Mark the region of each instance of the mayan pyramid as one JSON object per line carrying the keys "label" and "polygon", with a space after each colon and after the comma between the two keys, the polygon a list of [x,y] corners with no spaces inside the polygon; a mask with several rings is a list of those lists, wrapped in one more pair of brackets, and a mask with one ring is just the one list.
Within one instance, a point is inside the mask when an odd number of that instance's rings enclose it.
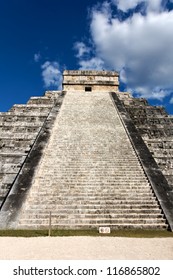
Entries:
{"label": "mayan pyramid", "polygon": [[168,115],[164,108],[149,105],[146,99],[133,98],[129,93],[119,91],[118,73],[109,71],[67,71],[63,72],[63,91],[48,91],[41,97],[33,97],[24,105],[14,105],[8,112],[0,113],[0,222],[1,228],[27,229],[40,229],[48,227],[50,212],[52,228],[60,229],[86,229],[104,227],[109,227],[113,229],[132,229],[136,228],[149,229],[166,229],[173,230],[173,117]]}

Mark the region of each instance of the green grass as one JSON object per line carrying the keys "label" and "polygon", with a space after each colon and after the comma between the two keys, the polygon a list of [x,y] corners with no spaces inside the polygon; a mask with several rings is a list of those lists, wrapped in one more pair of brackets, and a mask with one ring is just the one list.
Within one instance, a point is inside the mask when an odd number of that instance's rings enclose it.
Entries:
{"label": "green grass", "polygon": [[[102,236],[115,237],[121,237],[142,238],[152,238],[173,237],[173,232],[168,231],[164,230],[144,230],[140,229],[136,230],[115,230],[113,231],[109,234],[99,234],[97,230],[96,229],[93,229],[89,230],[52,230],[51,232],[51,236],[93,236],[100,237],[98,236],[104,237]],[[48,230],[14,230],[8,229],[10,230],[0,230],[0,237],[4,236],[19,237],[41,237],[48,236]]]}

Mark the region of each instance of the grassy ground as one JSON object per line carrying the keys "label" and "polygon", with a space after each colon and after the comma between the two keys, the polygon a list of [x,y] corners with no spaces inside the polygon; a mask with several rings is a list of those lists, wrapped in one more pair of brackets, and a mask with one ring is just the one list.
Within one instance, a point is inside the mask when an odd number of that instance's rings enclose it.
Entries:
{"label": "grassy ground", "polygon": [[[91,229],[93,230],[52,230],[51,232],[51,236],[100,236],[121,237],[142,238],[153,238],[172,237],[173,239],[173,232],[168,231],[164,230],[139,230],[141,229],[135,230],[119,230],[113,231],[109,234],[99,234],[97,230]],[[19,237],[39,237],[48,236],[48,230],[0,230],[0,237],[4,236]]]}

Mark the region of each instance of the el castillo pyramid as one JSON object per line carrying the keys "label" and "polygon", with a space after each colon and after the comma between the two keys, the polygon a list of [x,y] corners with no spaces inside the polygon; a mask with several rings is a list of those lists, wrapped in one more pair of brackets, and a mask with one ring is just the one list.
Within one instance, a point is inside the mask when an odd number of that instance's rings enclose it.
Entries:
{"label": "el castillo pyramid", "polygon": [[173,116],[169,116],[163,107],[152,106],[143,98],[134,98],[128,93],[119,91],[118,73],[109,71],[67,71],[63,72],[63,91],[47,91],[43,97],[33,97],[24,105],[15,105],[7,112],[0,114],[0,229],[40,229],[48,227],[50,211],[52,219],[52,227],[59,229],[86,229],[104,227],[109,227],[113,229],[164,229],[173,231]]}

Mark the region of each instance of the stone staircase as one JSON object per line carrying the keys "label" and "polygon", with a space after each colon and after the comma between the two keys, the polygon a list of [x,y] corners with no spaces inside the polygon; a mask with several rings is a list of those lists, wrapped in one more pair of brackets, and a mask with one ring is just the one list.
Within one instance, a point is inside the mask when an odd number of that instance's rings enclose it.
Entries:
{"label": "stone staircase", "polygon": [[49,216],[50,210],[52,215],[52,227],[55,228],[75,229],[80,228],[97,228],[100,226],[109,226],[113,229],[124,228],[147,228],[145,229],[167,228],[167,224],[151,187],[122,124],[117,111],[108,92],[77,92],[67,92],[51,133],[50,138],[36,172],[33,181],[32,186],[25,202],[15,222],[15,228],[47,228],[49,223]]}

